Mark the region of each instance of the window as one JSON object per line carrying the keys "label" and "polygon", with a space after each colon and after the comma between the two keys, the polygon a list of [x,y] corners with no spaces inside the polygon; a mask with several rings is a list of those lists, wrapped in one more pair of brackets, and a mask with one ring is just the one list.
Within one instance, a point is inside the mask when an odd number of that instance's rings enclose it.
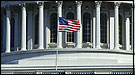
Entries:
{"label": "window", "polygon": [[119,13],[119,44],[122,44],[122,17]]}
{"label": "window", "polygon": [[53,13],[52,15],[51,13],[50,20],[50,34],[51,32],[50,37],[51,38],[50,41],[52,43],[56,43],[57,41],[57,13]]}
{"label": "window", "polygon": [[100,34],[101,40],[100,38],[101,43],[107,43],[107,17],[105,13],[101,13],[100,16],[101,16],[100,19],[101,20],[100,23]]}
{"label": "window", "polygon": [[38,27],[39,23],[39,14],[36,14],[35,18],[35,22],[34,31],[34,39],[35,37],[34,44],[37,45],[38,43],[38,31],[39,27],[38,29],[39,25]]}
{"label": "window", "polygon": [[11,43],[10,41],[11,47],[11,51],[13,51],[14,45],[14,32],[15,20],[13,16],[11,18],[11,36],[10,34],[11,38]]}
{"label": "window", "polygon": [[86,12],[86,13],[83,14],[83,42],[91,42],[91,39],[90,41],[91,37],[91,15],[90,14]]}
{"label": "window", "polygon": [[[67,42],[74,42],[74,33],[72,32],[67,32]],[[74,19],[74,14],[71,12],[70,11],[67,15],[67,19]]]}

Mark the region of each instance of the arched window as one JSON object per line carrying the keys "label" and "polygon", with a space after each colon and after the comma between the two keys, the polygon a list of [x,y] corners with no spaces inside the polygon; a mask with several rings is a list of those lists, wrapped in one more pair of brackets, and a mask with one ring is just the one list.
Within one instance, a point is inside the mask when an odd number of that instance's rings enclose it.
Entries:
{"label": "arched window", "polygon": [[122,17],[119,13],[119,44],[122,44]]}
{"label": "arched window", "polygon": [[107,43],[107,15],[105,13],[101,13],[100,16],[101,16],[100,19],[101,20],[100,23],[100,34],[101,40],[100,38],[101,43]]}
{"label": "arched window", "polygon": [[90,14],[86,12],[86,13],[83,14],[83,42],[91,42],[91,39],[90,41],[91,37],[91,15]]}
{"label": "arched window", "polygon": [[34,41],[34,45],[37,45],[38,43],[38,35],[39,27],[38,29],[39,25],[39,14],[36,14],[35,18],[35,22],[34,31],[34,39],[35,37]]}
{"label": "arched window", "polygon": [[[67,32],[67,42],[74,42],[74,33],[72,32]],[[67,15],[67,19],[74,19],[74,14],[71,12],[70,11]]]}
{"label": "arched window", "polygon": [[11,18],[11,24],[10,22],[11,26],[11,33],[10,31],[11,35],[10,34],[11,38],[11,43],[10,41],[11,47],[11,51],[15,50],[14,49],[14,29],[15,23],[15,19],[12,15]]}
{"label": "arched window", "polygon": [[51,32],[50,37],[51,38],[50,41],[52,43],[56,43],[57,41],[57,13],[53,13],[52,15],[51,13],[50,20],[50,34]]}

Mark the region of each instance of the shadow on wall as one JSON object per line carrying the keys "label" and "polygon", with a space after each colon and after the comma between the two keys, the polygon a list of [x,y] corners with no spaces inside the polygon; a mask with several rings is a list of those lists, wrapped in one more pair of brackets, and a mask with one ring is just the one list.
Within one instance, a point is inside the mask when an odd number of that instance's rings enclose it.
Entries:
{"label": "shadow on wall", "polygon": [[[46,52],[40,53],[42,52],[36,53],[37,52],[33,53],[24,53],[13,55],[8,56],[4,56],[2,57],[1,55],[1,64],[18,64],[19,60],[28,59],[35,58],[33,57],[38,57],[42,56],[45,57],[49,55],[53,55],[54,57],[55,58],[55,56],[56,52]],[[54,60],[55,60],[55,59],[54,59]]]}
{"label": "shadow on wall", "polygon": [[[28,59],[34,59],[32,58],[37,57],[37,60],[39,58],[43,60],[46,58],[43,57],[49,57],[47,56],[51,57],[50,56],[54,58],[52,59],[46,59],[48,60],[55,60],[56,56],[56,52],[55,51],[53,52],[44,52],[40,51],[42,52],[27,53],[24,53],[24,52],[13,55],[5,56],[1,56],[1,64],[19,64],[19,60]],[[59,54],[67,54],[78,53],[80,52],[59,52]]]}

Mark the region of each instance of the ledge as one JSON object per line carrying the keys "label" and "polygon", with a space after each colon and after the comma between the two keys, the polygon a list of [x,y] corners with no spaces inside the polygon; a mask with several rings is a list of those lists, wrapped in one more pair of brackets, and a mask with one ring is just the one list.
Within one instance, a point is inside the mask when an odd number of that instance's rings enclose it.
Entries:
{"label": "ledge", "polygon": [[39,53],[43,52],[41,53],[46,52],[56,52],[58,50],[60,52],[86,52],[99,53],[110,53],[123,54],[133,55],[133,51],[131,50],[125,51],[127,50],[121,50],[107,49],[98,49],[94,48],[96,49],[92,48],[63,48],[59,49],[56,48],[52,49],[35,49],[23,51],[15,51],[8,53],[1,53],[1,57],[13,55],[24,54],[35,53]]}
{"label": "ledge", "polygon": [[[122,69],[120,70],[125,69],[126,69],[127,72],[127,69],[131,69],[134,67],[130,65],[109,65],[103,66],[105,65],[99,65],[101,66],[95,65],[97,66],[58,66],[58,70],[90,70],[90,69],[94,70],[98,69],[97,70],[101,69],[99,70],[103,69],[101,70],[106,69]],[[9,65],[5,66],[7,65],[2,65],[2,69],[1,67],[2,71],[6,70],[4,71],[11,71],[9,70],[17,71],[21,70],[22,71],[28,70],[26,71],[30,70],[28,71],[33,70],[55,70],[55,66],[42,66],[44,65],[40,66],[17,66],[13,65],[12,66],[10,65]]]}

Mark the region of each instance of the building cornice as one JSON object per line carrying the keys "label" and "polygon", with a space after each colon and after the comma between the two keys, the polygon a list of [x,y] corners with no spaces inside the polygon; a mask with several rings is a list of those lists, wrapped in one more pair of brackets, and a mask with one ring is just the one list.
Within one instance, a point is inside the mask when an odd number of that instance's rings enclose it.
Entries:
{"label": "building cornice", "polygon": [[[26,3],[33,3],[42,2],[40,1],[1,1],[1,7],[5,7],[7,4],[8,3],[10,5],[17,5],[23,2]],[[133,1],[117,1],[121,3],[126,3],[133,4]],[[104,2],[117,2],[115,1],[101,1]],[[44,2],[56,2],[54,1],[41,1]]]}
{"label": "building cornice", "polygon": [[[12,5],[17,5],[23,3],[35,3],[42,2],[40,1],[1,1],[1,7],[5,7],[7,4]],[[43,2],[52,2],[54,1],[41,1]]]}

